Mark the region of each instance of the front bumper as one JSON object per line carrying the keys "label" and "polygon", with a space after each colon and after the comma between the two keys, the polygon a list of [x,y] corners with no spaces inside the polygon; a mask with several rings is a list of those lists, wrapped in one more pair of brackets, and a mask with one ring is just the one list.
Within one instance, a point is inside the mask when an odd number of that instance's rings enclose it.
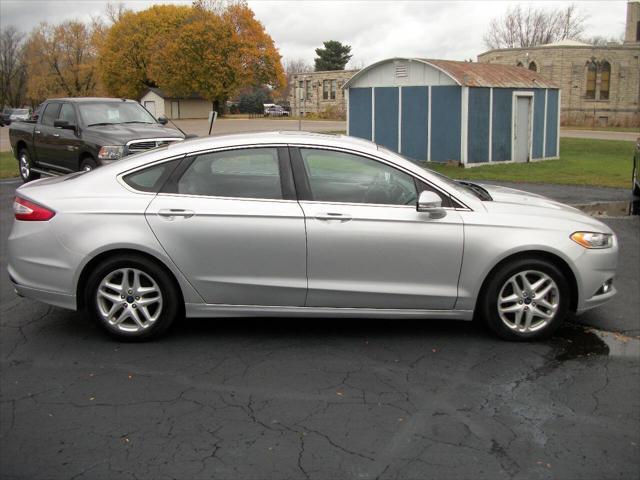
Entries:
{"label": "front bumper", "polygon": [[[618,251],[619,249],[617,237],[614,235],[614,243],[611,248],[603,249],[584,250],[580,256],[574,261],[579,290],[578,302],[576,308],[576,313],[580,313],[603,304],[610,300],[617,292],[614,283],[615,276],[618,260]],[[604,285],[609,286],[603,290]]]}

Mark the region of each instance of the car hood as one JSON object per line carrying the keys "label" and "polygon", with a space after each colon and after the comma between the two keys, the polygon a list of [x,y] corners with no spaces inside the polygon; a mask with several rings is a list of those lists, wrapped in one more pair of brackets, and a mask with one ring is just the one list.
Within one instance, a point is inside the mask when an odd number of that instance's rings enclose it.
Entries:
{"label": "car hood", "polygon": [[603,223],[578,209],[543,196],[528,192],[506,187],[484,184],[478,184],[490,194],[494,201],[483,202],[489,212],[516,214],[524,216],[538,216],[544,218],[564,219],[568,222],[577,222],[603,233],[611,233],[610,228]]}
{"label": "car hood", "polygon": [[116,124],[112,125],[103,125],[84,128],[84,134],[89,134],[93,137],[103,139],[114,145],[123,145],[132,140],[158,138],[184,138],[183,134],[175,129],[163,126],[159,124]]}

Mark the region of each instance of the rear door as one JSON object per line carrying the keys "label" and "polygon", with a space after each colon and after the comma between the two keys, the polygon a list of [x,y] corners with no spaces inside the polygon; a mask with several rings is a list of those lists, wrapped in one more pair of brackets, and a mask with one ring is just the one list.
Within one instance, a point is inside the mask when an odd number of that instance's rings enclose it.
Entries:
{"label": "rear door", "polygon": [[303,198],[300,202],[306,216],[308,289],[306,306],[319,307],[450,310],[454,307],[463,250],[463,225],[459,212],[449,207],[444,218],[431,218],[429,214],[416,211],[418,192],[430,189],[442,196],[444,206],[450,205],[451,199],[444,193],[419,181],[409,174],[381,161],[347,152],[313,148],[292,149],[296,185]]}
{"label": "rear door", "polygon": [[56,102],[49,102],[46,105],[34,130],[34,147],[37,159],[39,164],[43,164],[49,166],[58,166],[55,160],[56,156],[55,142],[59,134],[57,130],[53,125],[58,116],[60,108],[60,103]]}
{"label": "rear door", "polygon": [[307,285],[306,270],[306,241],[304,215],[295,197],[287,148],[261,147],[236,149],[206,153],[185,159],[163,191],[151,203],[146,212],[147,221],[160,242],[175,263],[209,304],[284,306],[304,306]]}

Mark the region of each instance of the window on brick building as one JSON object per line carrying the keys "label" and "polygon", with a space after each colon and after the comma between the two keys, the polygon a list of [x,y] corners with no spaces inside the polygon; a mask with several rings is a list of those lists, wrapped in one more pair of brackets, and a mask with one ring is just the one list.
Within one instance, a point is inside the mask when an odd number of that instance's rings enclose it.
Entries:
{"label": "window on brick building", "polygon": [[537,72],[538,69],[536,63],[532,61],[532,62],[529,63],[529,65],[528,69],[532,71]]}
{"label": "window on brick building", "polygon": [[602,100],[609,100],[610,80],[611,67],[608,62],[604,61],[600,65],[600,93],[599,98]]}
{"label": "window on brick building", "polygon": [[312,97],[312,83],[310,80],[306,80],[306,98],[309,99]]}
{"label": "window on brick building", "polygon": [[586,82],[585,97],[588,99],[595,99],[596,84],[597,66],[595,61],[591,61],[586,64]]}
{"label": "window on brick building", "polygon": [[337,84],[336,80],[323,80],[323,100],[336,100],[336,90]]}

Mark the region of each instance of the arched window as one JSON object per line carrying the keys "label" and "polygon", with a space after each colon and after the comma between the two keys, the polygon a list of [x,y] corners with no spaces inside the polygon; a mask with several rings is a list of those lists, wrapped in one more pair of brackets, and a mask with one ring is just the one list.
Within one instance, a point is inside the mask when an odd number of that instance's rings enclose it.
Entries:
{"label": "arched window", "polygon": [[597,66],[595,61],[591,61],[586,63],[586,82],[585,97],[588,99],[595,99],[596,84]]}
{"label": "arched window", "polygon": [[537,66],[535,62],[533,61],[529,63],[529,65],[528,69],[532,71],[537,72]]}
{"label": "arched window", "polygon": [[523,66],[522,62],[518,61],[516,65],[516,66],[520,67],[524,67]]}
{"label": "arched window", "polygon": [[606,61],[600,62],[600,92],[599,96],[600,100],[609,100],[610,82],[611,65]]}

